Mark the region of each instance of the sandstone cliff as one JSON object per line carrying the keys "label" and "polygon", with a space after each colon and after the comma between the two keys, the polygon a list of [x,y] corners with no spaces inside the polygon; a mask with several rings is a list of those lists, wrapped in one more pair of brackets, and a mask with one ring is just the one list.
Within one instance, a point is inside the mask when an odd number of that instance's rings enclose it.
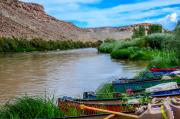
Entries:
{"label": "sandstone cliff", "polygon": [[29,38],[33,38],[37,37],[45,39],[50,39],[54,40],[59,39],[66,40],[103,40],[107,38],[122,39],[131,37],[133,29],[139,26],[144,26],[147,30],[151,24],[145,23],[127,26],[121,27],[111,27],[91,28],[83,29],[77,27],[71,23],[65,22],[57,19],[53,17],[46,14],[44,10],[44,7],[38,4],[21,2],[17,0],[0,0],[0,37],[5,36],[5,37],[10,36]]}
{"label": "sandstone cliff", "polygon": [[0,27],[1,25],[0,32],[0,36],[12,36],[29,38],[38,37],[46,39],[78,39],[78,33],[84,32],[83,30],[70,23],[58,20],[55,18],[48,15],[44,12],[44,8],[41,5],[33,3],[26,3],[15,0],[0,0]]}

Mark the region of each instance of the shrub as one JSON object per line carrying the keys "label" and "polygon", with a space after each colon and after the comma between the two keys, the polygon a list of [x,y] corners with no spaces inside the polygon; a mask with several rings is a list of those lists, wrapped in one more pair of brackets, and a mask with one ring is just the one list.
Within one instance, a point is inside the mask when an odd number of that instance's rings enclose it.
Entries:
{"label": "shrub", "polygon": [[162,26],[157,24],[152,24],[154,25],[151,25],[148,31],[148,34],[157,33],[162,33]]}
{"label": "shrub", "polygon": [[98,48],[98,51],[105,53],[111,53],[114,47],[114,42],[110,42],[112,43],[105,43],[101,44]]}
{"label": "shrub", "polygon": [[111,57],[117,59],[128,59],[130,57],[131,53],[132,52],[128,49],[117,49],[119,50],[115,50],[111,53]]}
{"label": "shrub", "polygon": [[145,28],[143,26],[139,26],[139,28],[136,28],[134,29],[132,38],[136,38],[140,37],[145,36]]}
{"label": "shrub", "polygon": [[109,43],[111,43],[115,41],[115,39],[109,38],[108,38],[104,40],[104,42]]}
{"label": "shrub", "polygon": [[141,38],[136,38],[126,41],[121,41],[123,40],[119,41],[116,41],[114,47],[113,51],[114,50],[116,50],[130,47],[140,47],[141,48],[146,46],[146,42],[143,37]]}
{"label": "shrub", "polygon": [[174,36],[172,34],[162,33],[154,33],[156,34],[152,34],[146,37],[145,39],[149,46],[150,47],[154,49],[160,49],[167,48],[169,43],[173,42]]}
{"label": "shrub", "polygon": [[151,53],[145,50],[141,50],[143,49],[139,50],[136,50],[136,52],[132,54],[131,55],[129,59],[134,60],[148,60],[152,59],[152,57]]}
{"label": "shrub", "polygon": [[180,61],[176,55],[177,54],[173,51],[157,51],[154,53],[153,60],[150,62],[149,67],[155,67],[153,66],[161,68],[164,67],[169,67],[178,66],[180,65]]}
{"label": "shrub", "polygon": [[174,35],[175,33],[175,39],[173,43],[171,43],[171,47],[174,48],[175,52],[176,52],[179,59],[180,59],[180,21],[179,21],[175,29]]}

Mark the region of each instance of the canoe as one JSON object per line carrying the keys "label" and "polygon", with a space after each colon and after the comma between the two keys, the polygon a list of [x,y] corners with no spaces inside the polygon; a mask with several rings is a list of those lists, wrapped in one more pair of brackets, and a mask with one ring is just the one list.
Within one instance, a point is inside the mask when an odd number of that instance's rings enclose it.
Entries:
{"label": "canoe", "polygon": [[171,68],[150,68],[149,70],[152,72],[170,72],[178,70],[180,70],[180,67],[175,67]]}
{"label": "canoe", "polygon": [[179,97],[180,99],[180,88],[176,88],[178,89],[174,89],[162,91],[154,92],[150,94],[152,97],[177,97],[178,98]]}
{"label": "canoe", "polygon": [[93,100],[77,99],[67,99],[59,98],[58,101],[58,105],[62,111],[67,112],[71,109],[72,109],[72,108],[77,110],[80,115],[89,115],[96,114],[99,112],[84,109],[83,111],[79,106],[83,104],[90,107],[94,107],[102,109],[110,110],[111,111],[122,112],[126,112],[126,113],[130,112],[134,112],[135,110],[135,108],[140,107],[140,104],[125,104],[121,101],[123,100],[117,99],[99,99]]}
{"label": "canoe", "polygon": [[116,92],[124,93],[129,89],[131,89],[133,91],[141,91],[146,89],[147,88],[163,83],[176,82],[178,83],[176,84],[180,84],[180,77],[179,79],[175,79],[163,80],[153,80],[137,81],[125,83],[112,82],[113,87],[113,91]]}
{"label": "canoe", "polygon": [[[150,93],[145,94],[146,96],[150,95],[148,96],[155,97],[179,97],[180,99],[180,88],[176,88],[178,89],[173,89],[169,90],[161,91]],[[95,94],[94,92],[93,97],[92,99],[91,94],[92,93],[88,94],[88,92],[86,92],[87,96],[86,94],[86,98],[80,100],[79,98],[79,101],[83,100],[81,101],[86,100],[94,101],[96,102],[98,100],[103,100],[104,103],[105,101],[105,100],[109,101],[108,100],[112,103],[114,101],[119,100],[119,101],[123,100],[121,97],[121,93],[115,92],[113,92],[114,99],[113,97],[113,99],[98,99],[99,95],[104,95],[102,94]],[[136,95],[136,93],[130,96],[130,97],[134,98],[132,97],[135,97],[137,98],[141,96],[142,97],[144,93],[139,93],[139,91]]]}
{"label": "canoe", "polygon": [[[59,118],[55,118],[58,119],[104,119],[108,117],[109,116],[111,115],[109,114],[97,114],[93,115],[89,115],[77,116],[65,117]],[[115,115],[115,116],[108,119],[131,119],[133,118],[122,117],[124,116]]]}
{"label": "canoe", "polygon": [[88,115],[76,116],[72,116],[59,118],[57,119],[103,119],[110,115],[111,114],[94,114],[92,115]]}
{"label": "canoe", "polygon": [[58,119],[103,119],[110,115],[111,114],[96,114],[92,115],[88,115],[76,116],[71,116],[59,118],[55,118]]}

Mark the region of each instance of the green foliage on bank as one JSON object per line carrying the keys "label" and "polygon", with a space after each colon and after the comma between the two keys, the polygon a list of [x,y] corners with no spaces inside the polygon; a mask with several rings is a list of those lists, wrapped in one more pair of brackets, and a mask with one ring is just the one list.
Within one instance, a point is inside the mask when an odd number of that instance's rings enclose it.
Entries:
{"label": "green foliage on bank", "polygon": [[36,38],[34,39],[29,40],[21,38],[9,37],[1,37],[0,40],[0,52],[24,52],[37,51],[41,51],[58,50],[76,49],[79,48],[96,47],[101,43],[99,41],[95,42],[86,41],[86,42],[79,41],[67,40],[48,40],[48,41],[41,39]]}
{"label": "green foliage on bank", "polygon": [[158,24],[155,24],[151,25],[148,31],[148,34],[158,33],[162,33],[162,26]]}
{"label": "green foliage on bank", "polygon": [[150,35],[145,36],[137,38],[134,38],[126,40],[112,40],[112,42],[106,42],[100,45],[98,48],[99,51],[104,53],[110,53],[112,58],[119,59],[138,60],[146,60],[150,61],[149,66],[150,67],[154,66],[159,67],[164,67],[179,66],[180,64],[180,25],[176,27],[173,33],[153,33],[156,32],[160,32],[161,28],[160,27],[155,25],[150,28],[152,30]]}
{"label": "green foliage on bank", "polygon": [[139,27],[134,29],[133,34],[132,38],[133,37],[134,38],[141,37],[145,36],[145,28],[143,26],[139,26]]}
{"label": "green foliage on bank", "polygon": [[104,84],[101,88],[100,86],[96,91],[97,98],[103,99],[102,98],[104,99],[111,98],[109,99],[113,98],[113,93],[111,92],[114,92],[113,89],[112,83],[106,83],[108,84]]}
{"label": "green foliage on bank", "polygon": [[48,118],[63,117],[64,115],[64,113],[60,110],[58,106],[54,104],[54,99],[43,98],[39,97],[32,97],[24,96],[26,97],[19,98],[14,101],[15,102],[5,104],[0,110],[0,119],[27,119],[44,118]]}

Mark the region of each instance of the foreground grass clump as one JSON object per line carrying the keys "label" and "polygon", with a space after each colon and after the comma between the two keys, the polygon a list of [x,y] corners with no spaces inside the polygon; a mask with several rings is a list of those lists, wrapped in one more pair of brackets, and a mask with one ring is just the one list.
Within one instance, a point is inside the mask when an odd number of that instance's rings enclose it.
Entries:
{"label": "foreground grass clump", "polygon": [[37,97],[30,97],[24,96],[26,97],[19,98],[13,103],[12,104],[10,103],[5,104],[0,110],[0,118],[3,119],[26,119],[43,118],[51,118],[58,117],[62,117],[65,115],[60,111],[59,107],[54,104],[54,99],[50,99]]}
{"label": "foreground grass clump", "polygon": [[1,37],[0,40],[0,52],[22,52],[39,51],[57,50],[78,49],[77,48],[97,47],[98,46],[100,42],[99,41],[95,42],[86,41],[86,42],[79,41],[67,40],[51,40],[47,41],[42,39],[34,38],[36,39],[29,40],[21,38],[16,38],[14,37],[10,38]]}

